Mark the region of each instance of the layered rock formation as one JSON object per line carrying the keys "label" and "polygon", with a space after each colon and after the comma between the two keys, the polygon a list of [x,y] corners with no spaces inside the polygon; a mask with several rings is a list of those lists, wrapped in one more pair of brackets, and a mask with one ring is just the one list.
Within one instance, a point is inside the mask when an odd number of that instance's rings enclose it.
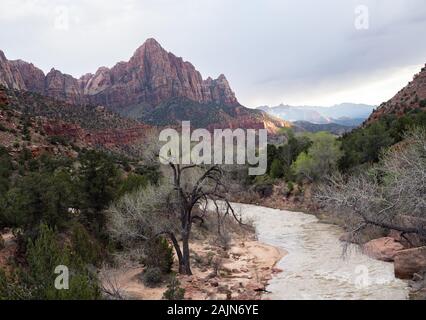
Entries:
{"label": "layered rock formation", "polygon": [[384,115],[389,114],[394,114],[398,116],[405,114],[407,111],[415,109],[421,109],[426,110],[426,65],[419,73],[415,75],[412,81],[405,87],[398,92],[393,98],[386,102],[380,105],[372,114],[366,122],[369,123],[380,118]]}
{"label": "layered rock formation", "polygon": [[201,103],[215,103],[223,105],[232,106],[239,104],[225,76],[221,74],[216,80],[209,78],[204,80],[199,72],[189,63],[167,51],[154,39],[148,39],[142,46],[138,48],[128,62],[120,62],[110,69],[105,67],[99,68],[95,74],[87,74],[78,79],[54,69],[46,75],[32,64],[20,60],[12,61],[7,60],[4,53],[0,51],[0,84],[12,89],[28,90],[76,104],[86,104],[103,105],[118,110],[122,107],[141,104],[151,106],[155,106],[172,98],[180,97]]}
{"label": "layered rock formation", "polygon": [[49,138],[60,138],[81,147],[99,147],[113,151],[133,151],[128,149],[138,144],[151,134],[153,128],[134,120],[122,118],[99,107],[97,108],[67,104],[51,98],[27,91],[13,90],[0,86],[0,133],[0,145],[11,147],[18,141],[22,140],[23,134],[23,128],[22,124],[24,120],[30,123],[28,126],[30,141],[21,141],[28,145],[33,154],[39,154],[44,150],[53,149],[56,145]]}

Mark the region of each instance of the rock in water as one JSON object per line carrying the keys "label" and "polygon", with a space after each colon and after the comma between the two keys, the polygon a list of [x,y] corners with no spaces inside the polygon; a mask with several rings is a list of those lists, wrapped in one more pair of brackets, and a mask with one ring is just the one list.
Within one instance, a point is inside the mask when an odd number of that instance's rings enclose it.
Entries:
{"label": "rock in water", "polygon": [[426,269],[426,246],[422,247],[414,248],[412,249],[402,250],[396,253],[394,259],[395,276],[402,279],[411,279],[414,273],[418,273]]}

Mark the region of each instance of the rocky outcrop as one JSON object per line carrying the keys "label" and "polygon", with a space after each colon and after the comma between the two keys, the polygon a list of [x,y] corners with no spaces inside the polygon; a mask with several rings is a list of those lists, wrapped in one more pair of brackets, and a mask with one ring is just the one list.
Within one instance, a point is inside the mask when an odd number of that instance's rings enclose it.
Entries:
{"label": "rocky outcrop", "polygon": [[372,240],[363,245],[363,252],[372,258],[380,260],[389,262],[393,261],[396,254],[400,251],[404,249],[404,246],[393,238],[389,237],[383,237],[385,238],[380,238]]}
{"label": "rocky outcrop", "polygon": [[25,90],[27,89],[21,74],[14,64],[7,60],[5,55],[0,49],[0,84],[8,88],[21,90]]}
{"label": "rocky outcrop", "polygon": [[138,48],[128,62],[120,62],[110,69],[106,67],[99,68],[95,74],[87,74],[78,79],[54,69],[45,76],[41,70],[22,60],[12,61],[7,60],[4,53],[0,51],[0,84],[12,89],[25,90],[31,91],[66,101],[73,104],[85,104],[104,105],[113,109],[119,109],[123,107],[140,104],[144,105],[155,106],[172,98],[181,97],[201,103],[214,103],[231,106],[239,104],[225,76],[221,75],[215,80],[208,77],[205,81],[192,64],[168,52],[154,39],[148,39],[142,46]]}
{"label": "rocky outcrop", "polygon": [[371,115],[367,121],[367,124],[379,119],[383,116],[389,114],[393,114],[400,116],[406,113],[407,111],[415,109],[421,109],[426,110],[426,65],[419,73],[415,75],[412,81],[405,87],[398,92],[393,98],[386,102],[380,105]]}
{"label": "rocky outcrop", "polygon": [[85,100],[81,93],[80,86],[78,80],[74,78],[70,75],[64,74],[61,72],[52,68],[50,72],[46,75],[45,79],[45,83],[44,92],[40,92],[43,94],[56,99],[66,101],[72,104],[81,104],[85,102]]}
{"label": "rocky outcrop", "polygon": [[75,141],[83,142],[87,146],[102,146],[106,148],[111,148],[117,146],[121,146],[130,145],[137,140],[142,139],[146,134],[149,129],[146,126],[142,125],[124,129],[98,130],[89,130],[81,128],[79,125],[67,123],[59,121],[48,121],[44,123],[43,128],[48,136],[63,136],[71,139]]}
{"label": "rocky outcrop", "polygon": [[395,276],[402,279],[411,279],[414,273],[419,273],[426,268],[426,247],[419,247],[416,248],[399,251],[395,254],[394,259]]}
{"label": "rocky outcrop", "polygon": [[29,91],[38,92],[43,92],[45,84],[45,76],[42,70],[36,67],[32,64],[21,60],[10,61],[10,65],[11,65],[14,72],[20,75],[24,83],[25,89]]}
{"label": "rocky outcrop", "polygon": [[95,75],[81,77],[80,81],[84,94],[92,104],[101,104],[116,108],[143,103],[154,106],[175,97],[183,97],[201,103],[207,103],[214,102],[226,105],[236,105],[238,102],[224,75],[215,80],[209,79],[203,80],[201,75],[192,64],[164,50],[155,39],[148,39],[134,54],[128,62],[121,62],[110,69],[105,67],[99,68]]}

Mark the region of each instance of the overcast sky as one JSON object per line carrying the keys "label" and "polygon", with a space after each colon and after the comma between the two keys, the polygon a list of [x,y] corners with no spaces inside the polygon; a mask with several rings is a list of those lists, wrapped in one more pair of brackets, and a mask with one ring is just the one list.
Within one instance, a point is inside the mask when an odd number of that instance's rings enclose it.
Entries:
{"label": "overcast sky", "polygon": [[[204,77],[225,74],[241,103],[250,107],[283,103],[298,105],[330,105],[342,102],[353,102],[377,104],[390,98],[413,77],[426,62],[426,0],[208,0],[129,0],[113,1],[99,0],[85,1],[81,0],[59,1],[37,0],[0,0],[0,47],[9,59],[21,59],[32,62],[46,72],[53,67],[77,77],[89,72],[93,73],[101,66],[112,66],[119,61],[127,61],[133,53],[147,38],[154,37],[169,51],[193,63]],[[368,11],[368,29],[359,29],[360,25],[365,28],[366,7]]]}

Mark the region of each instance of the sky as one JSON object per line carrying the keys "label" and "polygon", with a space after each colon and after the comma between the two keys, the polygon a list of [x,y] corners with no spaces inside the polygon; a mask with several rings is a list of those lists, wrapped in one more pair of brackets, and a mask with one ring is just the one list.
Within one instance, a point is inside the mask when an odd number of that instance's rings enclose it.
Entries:
{"label": "sky", "polygon": [[93,73],[101,66],[112,67],[117,61],[128,61],[136,49],[148,38],[154,37],[166,49],[192,63],[204,77],[216,77],[222,73],[226,75],[240,102],[249,107],[264,105],[274,106],[281,103],[295,105],[320,105],[327,106],[345,102],[377,104],[387,100],[410,81],[426,62],[426,4],[424,0],[198,0],[123,0],[119,1],[99,0],[0,0],[0,47],[9,59],[22,59],[33,63],[47,73],[52,67],[77,77],[89,72]]}

